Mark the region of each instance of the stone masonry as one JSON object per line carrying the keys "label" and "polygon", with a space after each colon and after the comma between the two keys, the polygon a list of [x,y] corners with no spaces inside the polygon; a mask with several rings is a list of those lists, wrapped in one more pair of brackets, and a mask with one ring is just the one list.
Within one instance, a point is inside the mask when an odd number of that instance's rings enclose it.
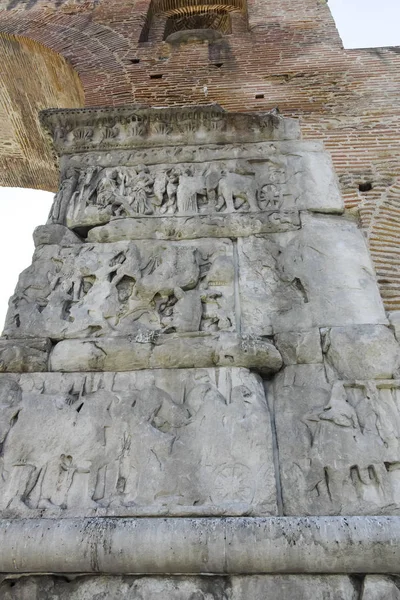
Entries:
{"label": "stone masonry", "polygon": [[60,158],[61,180],[47,224],[34,230],[35,252],[31,265],[22,273],[10,302],[0,352],[0,598],[6,600],[157,600],[293,600],[394,600],[400,597],[400,348],[385,312],[365,240],[354,217],[345,212],[336,175],[321,142],[301,139],[298,121],[270,113],[235,113],[213,106],[152,109],[139,106],[44,111],[42,121]]}
{"label": "stone masonry", "polygon": [[0,62],[2,69],[0,84],[0,184],[57,190],[57,173],[50,151],[37,127],[37,111],[44,108],[90,106],[120,106],[140,102],[148,106],[172,106],[217,103],[228,111],[269,111],[278,106],[282,116],[300,118],[304,140],[322,140],[332,157],[346,209],[357,214],[365,231],[386,311],[400,311],[400,245],[398,233],[400,225],[400,51],[398,47],[344,50],[326,0],[232,0],[213,6],[230,12],[230,28],[208,35],[165,36],[168,7],[177,13],[199,3],[206,8],[214,3],[182,0],[88,0],[0,0]]}

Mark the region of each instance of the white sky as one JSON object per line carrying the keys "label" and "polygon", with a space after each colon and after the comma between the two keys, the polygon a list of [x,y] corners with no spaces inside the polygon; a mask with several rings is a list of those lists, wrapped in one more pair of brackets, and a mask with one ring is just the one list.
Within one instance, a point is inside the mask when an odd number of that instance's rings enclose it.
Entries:
{"label": "white sky", "polygon": [[[47,192],[14,188],[0,188],[0,251],[1,261],[0,312],[0,331],[1,331],[7,308],[8,298],[12,295],[20,272],[30,264],[33,251],[32,232],[35,226],[46,222],[53,195]],[[333,0],[329,0],[329,4],[345,47],[352,48],[390,46],[400,46],[400,0]]]}

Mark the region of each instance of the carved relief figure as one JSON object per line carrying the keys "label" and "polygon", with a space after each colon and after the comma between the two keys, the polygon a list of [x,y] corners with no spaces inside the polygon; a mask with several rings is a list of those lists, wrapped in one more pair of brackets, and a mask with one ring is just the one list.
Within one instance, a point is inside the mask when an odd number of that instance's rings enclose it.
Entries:
{"label": "carved relief figure", "polygon": [[[23,392],[15,382],[7,378],[0,378],[0,401],[6,415],[0,423],[3,442],[0,485],[0,508],[28,515],[33,511],[70,511],[74,514],[82,514],[108,507],[133,511],[152,506],[170,507],[225,503],[268,504],[267,487],[273,496],[273,474],[267,472],[271,454],[268,412],[261,396],[255,391],[253,377],[245,373],[251,387],[241,383],[233,385],[228,374],[228,387],[224,394],[204,371],[181,375],[172,375],[172,393],[160,387],[148,373],[130,375],[139,385],[123,384],[123,391],[104,389],[100,381],[92,388],[88,378],[83,378],[81,388],[62,385],[59,394]],[[255,482],[259,476],[261,489],[259,494]]]}
{"label": "carved relief figure", "polygon": [[59,248],[55,256],[54,247],[45,246],[39,250],[32,265],[21,274],[16,293],[11,300],[5,328],[6,334],[48,336],[54,338],[133,334],[155,331],[184,332],[206,330],[231,330],[233,326],[233,259],[225,253],[230,250],[229,244],[220,242],[211,248],[207,242],[202,244],[169,242],[155,244],[122,242],[94,247],[90,245],[77,245],[73,248]]}
{"label": "carved relief figure", "polygon": [[218,186],[218,203],[217,210],[221,210],[225,207],[227,212],[234,212],[241,209],[255,211],[259,210],[256,197],[256,187],[254,177],[226,171],[222,171],[220,180]]}
{"label": "carved relief figure", "polygon": [[148,215],[153,213],[153,211],[150,200],[150,196],[152,193],[153,179],[150,175],[148,169],[142,165],[142,166],[137,167],[137,174],[134,176],[126,177],[125,182],[125,194],[128,198],[133,213],[144,215]]}
{"label": "carved relief figure", "polygon": [[[184,163],[177,165],[155,165],[147,166],[143,164],[127,167],[89,167],[79,172],[78,168],[68,171],[67,176],[62,182],[53,211],[55,219],[62,203],[64,218],[67,214],[67,223],[70,227],[99,224],[107,222],[114,217],[131,217],[157,215],[184,215],[211,214],[215,212],[253,212],[263,210],[278,210],[282,208],[284,198],[291,198],[292,207],[294,201],[287,188],[289,181],[283,170],[269,164],[254,164],[250,161],[237,160],[211,163]],[[117,134],[112,128],[112,135]]]}
{"label": "carved relief figure", "polygon": [[179,183],[177,191],[177,208],[179,213],[186,214],[195,214],[199,212],[198,201],[198,195],[206,196],[206,185],[204,177],[202,175],[194,176],[189,168],[179,178]]}
{"label": "carved relief figure", "polygon": [[55,196],[48,219],[48,223],[54,223],[65,224],[65,221],[68,208],[77,186],[79,178],[79,171],[73,168],[69,168],[61,182],[59,190]]}
{"label": "carved relief figure", "polygon": [[310,492],[316,490],[319,497],[324,498],[335,505],[340,505],[344,497],[349,501],[366,503],[363,505],[386,507],[393,502],[393,490],[387,466],[400,451],[398,430],[394,441],[393,433],[387,434],[386,425],[382,428],[380,403],[375,390],[373,404],[368,389],[364,389],[363,398],[353,405],[349,393],[340,380],[333,385],[329,400],[325,407],[316,410],[305,416],[303,420],[310,432],[310,469],[306,473],[307,486]]}

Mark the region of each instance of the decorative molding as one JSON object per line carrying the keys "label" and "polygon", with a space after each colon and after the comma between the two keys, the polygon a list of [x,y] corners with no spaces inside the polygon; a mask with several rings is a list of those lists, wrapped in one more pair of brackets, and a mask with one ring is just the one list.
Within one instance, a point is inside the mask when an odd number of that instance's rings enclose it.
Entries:
{"label": "decorative molding", "polygon": [[0,520],[0,571],[6,573],[66,573],[139,574],[206,574],[343,573],[380,573],[400,574],[400,517],[292,517],[252,518],[240,517],[236,518],[135,518],[38,519]]}
{"label": "decorative molding", "polygon": [[55,149],[59,155],[86,152],[96,150],[119,150],[137,147],[166,146],[177,146],[233,143],[239,139],[243,142],[252,142],[297,139],[301,136],[298,123],[295,119],[284,119],[274,112],[260,113],[227,113],[219,105],[168,108],[145,108],[141,106],[130,106],[115,108],[55,109],[46,110],[39,113],[42,125],[52,137]]}

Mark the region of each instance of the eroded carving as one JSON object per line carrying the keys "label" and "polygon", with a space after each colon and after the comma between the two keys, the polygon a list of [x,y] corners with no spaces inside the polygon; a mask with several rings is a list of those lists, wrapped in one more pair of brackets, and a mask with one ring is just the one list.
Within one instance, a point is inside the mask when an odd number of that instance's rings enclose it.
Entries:
{"label": "eroded carving", "polygon": [[38,249],[32,265],[22,273],[15,293],[11,300],[4,332],[15,337],[48,335],[52,339],[67,337],[138,334],[153,331],[163,332],[230,331],[234,330],[234,270],[231,241],[223,240],[214,242],[203,240],[196,242],[139,243],[127,242],[104,245],[75,245],[71,247],[45,246]]}
{"label": "eroded carving", "polygon": [[150,109],[138,106],[115,108],[111,113],[109,109],[48,110],[41,113],[42,124],[51,131],[56,149],[65,152],[85,151],[98,148],[114,149],[156,144],[161,145],[184,145],[192,142],[204,144],[205,140],[217,143],[235,141],[239,135],[245,141],[284,139],[297,139],[299,135],[299,128],[296,120],[284,119],[273,113],[262,113],[244,114],[226,113],[217,105],[178,108]]}
{"label": "eroded carving", "polygon": [[281,210],[284,199],[289,207],[295,207],[298,190],[300,167],[295,168],[296,161],[292,161],[290,169],[283,158],[275,161],[266,159],[262,161],[228,160],[223,162],[203,163],[183,163],[179,165],[153,165],[148,167],[140,164],[134,167],[108,167],[90,166],[86,169],[68,168],[49,218],[50,222],[65,223],[71,227],[104,223],[114,218],[172,215],[183,216],[223,213],[255,213],[265,210]]}
{"label": "eroded carving", "polygon": [[[273,235],[246,237],[238,240],[239,276],[243,332],[255,335],[307,330],[328,325],[346,326],[356,324],[374,324],[386,322],[381,300],[378,294],[374,272],[362,235],[355,224],[332,216],[317,216],[302,214],[302,229]],[[344,248],[352,249],[350,255]]]}
{"label": "eroded carving", "polygon": [[36,509],[83,514],[107,508],[124,513],[201,512],[206,507],[216,507],[216,511],[233,510],[239,512],[257,507],[261,515],[275,511],[270,424],[262,386],[255,376],[241,369],[221,369],[218,373],[211,369],[151,373],[145,370],[136,374],[111,374],[107,377],[75,375],[20,376],[19,381],[0,375],[0,402],[2,406],[0,435],[1,449],[1,510],[22,514]]}
{"label": "eroded carving", "polygon": [[[314,388],[293,386],[293,390],[276,388],[278,436],[281,462],[285,514],[399,514],[397,499],[400,488],[400,382],[381,381],[352,383],[337,381],[330,388],[322,380]],[[291,445],[286,432],[292,430],[296,443]],[[290,398],[297,401],[297,406],[287,409]]]}

